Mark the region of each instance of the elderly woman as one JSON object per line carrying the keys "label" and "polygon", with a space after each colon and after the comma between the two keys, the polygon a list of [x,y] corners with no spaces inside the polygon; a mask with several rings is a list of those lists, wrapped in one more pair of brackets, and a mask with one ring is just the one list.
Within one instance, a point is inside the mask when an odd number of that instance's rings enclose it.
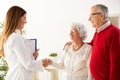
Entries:
{"label": "elderly woman", "polygon": [[85,27],[81,24],[77,23],[73,23],[71,26],[70,36],[72,41],[72,45],[69,45],[65,46],[64,53],[63,53],[61,58],[60,63],[59,63],[52,61],[51,60],[51,65],[59,69],[64,69],[66,71],[67,75],[67,80],[90,80],[88,75],[89,71],[89,61],[91,50],[91,46],[89,44],[85,43],[84,42],[84,41],[87,36],[87,31]]}

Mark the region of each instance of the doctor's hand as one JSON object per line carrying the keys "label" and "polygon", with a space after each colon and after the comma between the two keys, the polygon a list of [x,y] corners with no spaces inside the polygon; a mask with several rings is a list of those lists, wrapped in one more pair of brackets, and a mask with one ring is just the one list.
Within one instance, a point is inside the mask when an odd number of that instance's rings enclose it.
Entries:
{"label": "doctor's hand", "polygon": [[33,54],[33,55],[36,59],[39,55],[38,51],[40,50],[38,48]]}

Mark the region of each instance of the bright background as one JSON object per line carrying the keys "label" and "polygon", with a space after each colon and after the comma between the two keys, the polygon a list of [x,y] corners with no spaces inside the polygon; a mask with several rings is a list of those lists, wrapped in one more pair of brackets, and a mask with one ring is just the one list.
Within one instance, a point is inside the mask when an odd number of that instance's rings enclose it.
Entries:
{"label": "bright background", "polygon": [[27,12],[27,23],[24,28],[25,28],[26,32],[26,38],[37,38],[38,42],[38,48],[40,48],[40,52],[39,50],[40,55],[39,58],[43,58],[48,56],[51,52],[56,52],[60,54],[66,42],[70,41],[69,34],[70,30],[70,26],[72,22],[79,22],[85,25],[88,31],[88,36],[86,40],[87,41],[89,42],[93,36],[94,30],[91,25],[91,24],[88,20],[90,12],[90,7],[95,4],[100,3],[107,5],[109,8],[110,14],[120,14],[120,0],[0,0],[0,22],[3,22],[7,11],[11,6],[16,5],[20,6],[26,10]]}

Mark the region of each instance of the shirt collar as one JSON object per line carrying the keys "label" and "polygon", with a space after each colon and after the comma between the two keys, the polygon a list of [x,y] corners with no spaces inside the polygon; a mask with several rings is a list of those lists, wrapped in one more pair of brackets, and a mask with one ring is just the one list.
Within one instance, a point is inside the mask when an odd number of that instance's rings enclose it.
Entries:
{"label": "shirt collar", "polygon": [[108,21],[96,30],[98,34],[100,32],[109,26],[111,23],[112,22]]}
{"label": "shirt collar", "polygon": [[16,29],[15,32],[16,33],[21,34],[21,33],[20,29]]}

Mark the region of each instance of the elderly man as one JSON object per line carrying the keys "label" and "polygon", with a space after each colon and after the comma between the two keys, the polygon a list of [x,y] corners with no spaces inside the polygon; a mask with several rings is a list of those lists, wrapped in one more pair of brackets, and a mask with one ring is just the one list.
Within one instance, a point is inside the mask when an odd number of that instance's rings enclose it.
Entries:
{"label": "elderly man", "polygon": [[90,15],[89,22],[90,20],[92,25],[96,30],[96,31],[92,40],[90,43],[92,46],[92,54],[90,64],[90,68],[92,75],[93,76],[95,80],[120,80],[120,30],[114,25],[109,21],[108,16],[108,8],[104,5],[100,4],[96,4],[98,5],[94,5],[91,9],[91,13]]}

